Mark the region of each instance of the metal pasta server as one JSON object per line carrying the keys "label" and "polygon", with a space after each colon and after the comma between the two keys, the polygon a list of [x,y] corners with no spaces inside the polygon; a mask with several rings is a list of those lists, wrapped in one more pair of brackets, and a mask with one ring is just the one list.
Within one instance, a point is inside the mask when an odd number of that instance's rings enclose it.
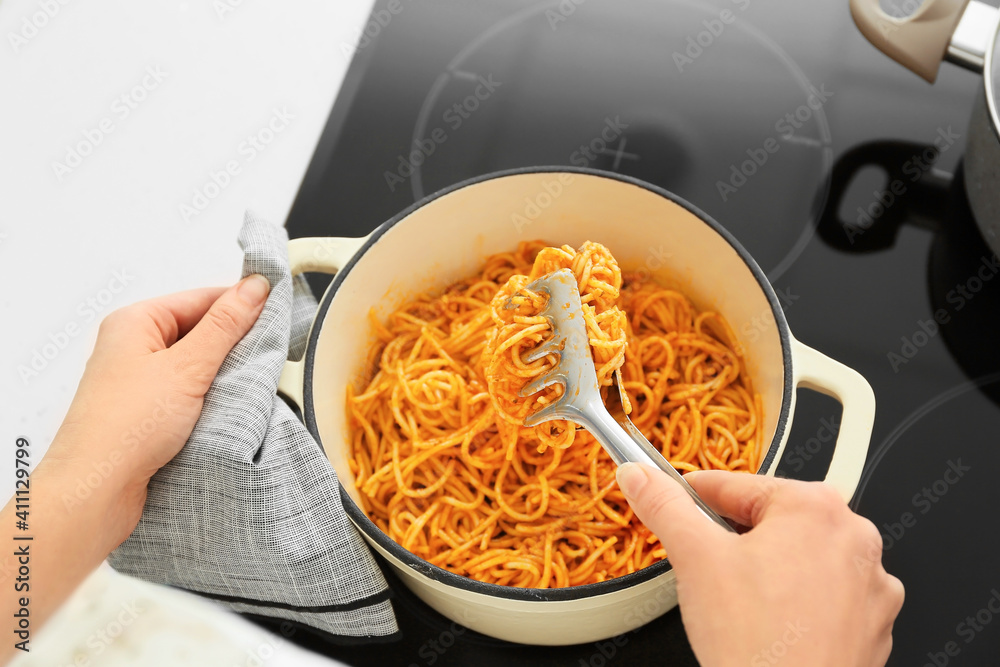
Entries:
{"label": "metal pasta server", "polygon": [[998,37],[1000,10],[977,0],[926,0],[911,16],[900,18],[890,16],[881,7],[878,0],[851,0],[851,11],[858,28],[870,42],[886,54],[931,83],[935,81],[941,62],[947,60],[983,75],[984,85],[973,108],[964,160],[966,193],[981,233],[994,252],[1000,253],[1000,188],[996,187],[1000,169],[1000,120],[996,96],[1000,81],[1000,41]]}
{"label": "metal pasta server", "polygon": [[541,314],[552,326],[552,337],[525,355],[522,359],[528,364],[550,354],[558,356],[558,364],[549,372],[525,386],[520,393],[524,398],[554,384],[563,385],[563,393],[557,400],[529,416],[525,421],[525,426],[533,426],[550,420],[564,419],[582,426],[595,437],[617,465],[628,462],[643,463],[659,468],[679,483],[708,517],[731,532],[736,532],[726,521],[708,506],[678,472],[630,421],[624,410],[624,390],[618,381],[620,401],[609,410],[603,402],[582,311],[582,305],[575,275],[567,268],[549,274],[529,284],[526,289],[547,294],[549,298]]}

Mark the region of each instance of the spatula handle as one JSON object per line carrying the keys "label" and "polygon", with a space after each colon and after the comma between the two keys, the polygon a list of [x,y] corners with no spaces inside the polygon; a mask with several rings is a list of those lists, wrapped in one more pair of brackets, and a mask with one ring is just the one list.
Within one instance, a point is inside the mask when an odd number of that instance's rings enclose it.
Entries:
{"label": "spatula handle", "polygon": [[662,470],[684,488],[701,510],[711,519],[730,532],[737,532],[730,524],[710,507],[705,502],[682,476],[643,435],[622,411],[615,416],[599,400],[597,405],[589,406],[586,416],[586,423],[581,423],[600,443],[617,465],[630,462],[647,464]]}

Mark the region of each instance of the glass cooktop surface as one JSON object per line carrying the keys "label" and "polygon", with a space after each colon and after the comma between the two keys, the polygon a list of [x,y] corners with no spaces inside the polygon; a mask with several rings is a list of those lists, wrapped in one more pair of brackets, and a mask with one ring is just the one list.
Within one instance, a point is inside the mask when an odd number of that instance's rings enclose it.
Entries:
{"label": "glass cooktop surface", "polygon": [[[947,64],[932,87],[870,47],[854,26],[846,0],[819,3],[743,0],[564,0],[551,2],[439,0],[378,2],[317,149],[287,223],[290,236],[361,236],[426,195],[465,179],[503,169],[543,165],[587,166],[637,177],[676,193],[720,221],[748,249],[774,284],[795,337],[863,373],[875,390],[878,407],[868,464],[852,505],[884,533],[884,566],[907,584],[907,601],[897,622],[891,665],[987,665],[1000,656],[1000,621],[988,608],[1000,604],[1000,548],[995,471],[1000,469],[1000,350],[994,339],[1000,320],[1000,264],[979,236],[964,196],[961,164],[972,106],[982,78]],[[559,648],[525,647],[454,629],[389,574],[403,638],[390,644],[342,647],[299,631],[295,640],[352,665],[695,665],[677,609],[614,641]],[[832,400],[803,390],[780,472],[791,477],[821,480],[831,457],[826,425],[839,420],[840,406]]]}

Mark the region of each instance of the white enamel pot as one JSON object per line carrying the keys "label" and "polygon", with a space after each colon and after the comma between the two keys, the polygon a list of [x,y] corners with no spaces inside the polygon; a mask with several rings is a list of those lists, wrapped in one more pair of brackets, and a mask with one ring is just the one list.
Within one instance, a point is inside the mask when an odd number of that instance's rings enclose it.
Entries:
{"label": "white enamel pot", "polygon": [[303,360],[287,364],[278,389],[300,406],[308,428],[322,446],[340,478],[344,508],[365,538],[395,569],[401,580],[419,597],[443,615],[488,636],[527,644],[558,645],[592,642],[635,629],[676,606],[675,577],[667,560],[612,581],[557,590],[519,589],[477,582],[433,566],[400,547],[375,526],[361,509],[349,462],[345,389],[364,374],[367,351],[373,340],[368,318],[372,307],[381,319],[415,293],[443,288],[478,271],[486,255],[514,249],[518,242],[533,239],[577,247],[588,239],[606,245],[624,268],[649,271],[657,280],[681,288],[699,307],[717,309],[728,319],[743,344],[753,382],[763,399],[766,452],[758,474],[773,475],[789,434],[797,387],[807,387],[835,397],[843,406],[842,424],[826,480],[848,500],[854,492],[865,462],[875,413],[873,390],[861,375],[793,338],[774,291],[757,264],[723,227],[686,202],[654,186],[615,174],[564,168],[539,168],[499,173],[470,180],[426,198],[361,239],[295,239],[288,245],[292,272],[320,271],[337,274],[320,302]]}

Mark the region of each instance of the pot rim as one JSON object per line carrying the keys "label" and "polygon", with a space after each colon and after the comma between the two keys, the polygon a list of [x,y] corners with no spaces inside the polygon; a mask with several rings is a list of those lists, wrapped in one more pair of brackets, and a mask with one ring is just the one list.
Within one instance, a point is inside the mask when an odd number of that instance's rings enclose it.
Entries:
{"label": "pot rim", "polygon": [[[345,278],[369,249],[375,245],[388,230],[434,200],[470,186],[505,177],[545,173],[568,173],[604,178],[639,187],[662,197],[686,210],[708,225],[732,247],[752,273],[767,300],[776,323],[782,349],[783,373],[782,399],[775,432],[757,473],[771,468],[787,427],[794,388],[792,370],[791,333],[777,296],[767,278],[754,259],[727,229],[694,205],[666,190],[636,178],[592,168],[560,166],[537,166],[497,171],[464,180],[424,197],[376,228],[346,264],[338,271],[319,304],[309,335],[304,356],[303,416],[306,426],[320,447],[325,451],[315,417],[312,384],[317,341],[330,306]],[[437,582],[466,591],[496,598],[537,602],[557,602],[586,599],[613,593],[638,585],[670,571],[672,567],[668,558],[629,574],[602,582],[564,588],[546,589],[515,588],[477,581],[433,565],[402,547],[381,530],[354,501],[340,482],[340,493],[343,506],[353,523],[373,542],[410,568]]]}
{"label": "pot rim", "polygon": [[[1000,82],[995,80],[993,69],[996,49],[1000,48],[1000,21],[998,23],[989,45],[985,51],[983,68],[984,94],[989,114],[988,114],[995,138],[1000,142],[1000,116],[998,112],[996,96],[996,84]],[[995,74],[1000,78],[1000,71]]]}

